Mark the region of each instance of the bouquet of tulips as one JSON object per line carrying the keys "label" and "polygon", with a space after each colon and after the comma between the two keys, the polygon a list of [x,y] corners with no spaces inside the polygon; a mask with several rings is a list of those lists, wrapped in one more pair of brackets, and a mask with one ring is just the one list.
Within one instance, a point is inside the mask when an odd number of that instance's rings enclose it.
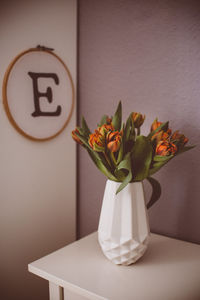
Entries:
{"label": "bouquet of tulips", "polygon": [[72,136],[75,141],[84,147],[99,170],[111,180],[116,181],[121,183],[117,191],[118,194],[128,183],[140,181],[147,179],[153,187],[153,191],[151,199],[148,204],[148,208],[154,204],[160,196],[161,192],[161,187],[157,180],[151,177],[155,173],[174,157],[194,147],[195,146],[185,146],[188,141],[187,137],[177,131],[173,132],[169,127],[169,122],[159,122],[156,118],[151,126],[149,134],[146,136],[140,134],[141,128],[146,116],[136,112],[132,112],[125,123],[122,122],[122,106],[120,101],[113,117],[103,116],[96,130],[92,133],[83,117],[81,126],[72,131]]}

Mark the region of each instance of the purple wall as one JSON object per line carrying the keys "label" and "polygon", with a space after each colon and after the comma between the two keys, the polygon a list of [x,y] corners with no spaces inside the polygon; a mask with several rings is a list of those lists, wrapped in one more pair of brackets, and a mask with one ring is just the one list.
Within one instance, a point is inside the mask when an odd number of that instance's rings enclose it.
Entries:
{"label": "purple wall", "polygon": [[[125,0],[79,0],[79,116],[84,115],[93,131],[101,116],[105,113],[112,114],[119,100],[122,99],[123,109],[123,119],[127,117],[130,111],[142,112],[147,115],[143,131],[145,135],[148,131],[151,124],[156,116],[162,121],[170,121],[170,127],[184,132],[190,139],[190,144],[198,144],[200,135],[200,1],[172,0],[145,0],[141,1]],[[200,172],[199,147],[176,158],[155,175],[162,185],[162,198],[149,210],[150,224],[152,231],[183,239],[200,243],[200,191],[199,176]],[[78,209],[79,235],[83,236],[97,229],[100,211],[106,178],[99,172],[90,160],[83,148],[78,149],[78,170],[79,174],[78,183],[79,188]],[[146,195],[148,200],[150,189],[146,183]]]}

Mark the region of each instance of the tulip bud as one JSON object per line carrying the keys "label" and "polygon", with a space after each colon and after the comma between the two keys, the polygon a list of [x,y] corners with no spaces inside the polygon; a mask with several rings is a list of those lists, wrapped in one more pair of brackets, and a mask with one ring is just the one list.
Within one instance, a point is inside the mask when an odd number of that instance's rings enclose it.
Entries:
{"label": "tulip bud", "polygon": [[97,151],[98,152],[104,152],[105,150],[105,137],[97,130],[95,130],[95,133],[91,134],[90,133],[89,140],[89,144],[93,150]]}
{"label": "tulip bud", "polygon": [[72,131],[71,134],[73,139],[78,143],[82,145],[83,143],[82,142],[76,134],[76,133],[80,134],[77,128],[74,128],[76,129]]}
{"label": "tulip bud", "polygon": [[153,131],[157,129],[162,123],[163,122],[158,122],[157,117],[152,124],[151,127],[151,131]]}
{"label": "tulip bud", "polygon": [[112,132],[108,133],[107,138],[107,148],[112,152],[117,152],[120,146],[121,142],[121,133],[118,131],[114,131],[116,132]]}
{"label": "tulip bud", "polygon": [[187,137],[186,138],[184,134],[180,134],[178,130],[176,131],[175,131],[171,137],[171,141],[173,141],[173,142],[177,141],[179,146],[183,146],[188,142],[188,138]]}
{"label": "tulip bud", "polygon": [[160,141],[156,147],[156,154],[162,156],[174,155],[177,151],[178,150],[176,145],[170,142],[166,141]]}
{"label": "tulip bud", "polygon": [[132,115],[132,117],[135,129],[136,128],[140,128],[144,122],[145,118],[145,115],[140,114],[142,113],[133,112]]}

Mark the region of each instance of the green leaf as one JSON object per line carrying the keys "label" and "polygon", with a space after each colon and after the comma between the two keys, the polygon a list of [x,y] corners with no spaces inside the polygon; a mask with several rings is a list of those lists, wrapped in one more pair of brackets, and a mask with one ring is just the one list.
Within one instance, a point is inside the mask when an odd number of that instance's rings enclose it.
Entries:
{"label": "green leaf", "polygon": [[[82,128],[77,126],[78,127],[76,127],[81,136],[85,135],[84,134]],[[78,136],[76,131],[75,134],[76,135]]]}
{"label": "green leaf", "polygon": [[178,155],[190,150],[194,148],[195,147],[197,146],[195,145],[191,146],[184,146],[183,148],[179,149],[179,150],[176,155]]}
{"label": "green leaf", "polygon": [[132,113],[131,113],[128,118],[126,122],[126,124],[124,130],[123,137],[124,151],[124,155],[128,154],[127,153],[132,151],[134,142],[135,140],[135,130],[133,121],[132,117]]}
{"label": "green leaf", "polygon": [[116,131],[120,131],[121,130],[122,118],[122,107],[121,100],[118,105],[117,109],[112,119],[112,124],[114,127],[114,128]]}
{"label": "green leaf", "polygon": [[150,142],[148,138],[144,136],[138,136],[134,145],[134,146],[132,154],[132,165],[133,175],[134,181],[141,181],[147,177],[149,172],[150,164],[151,166],[152,156],[152,147]]}
{"label": "green leaf", "polygon": [[135,132],[134,123],[132,117],[132,113],[131,113],[128,118],[126,122],[125,128],[124,130],[125,142],[131,140],[135,140]]}
{"label": "green leaf", "polygon": [[[122,140],[119,150],[119,151],[117,159],[117,165],[122,161],[123,155],[123,150],[124,146],[123,145],[123,141],[124,140]],[[122,138],[123,139],[123,136]]]}
{"label": "green leaf", "polygon": [[124,138],[126,142],[127,140],[128,142],[129,138],[131,131],[131,126],[132,122],[131,119],[131,115],[130,115],[127,120],[126,123],[124,131]]}
{"label": "green leaf", "polygon": [[161,161],[156,161],[153,165],[153,167],[149,170],[149,174],[148,175],[150,176],[157,172],[159,170],[174,157],[176,156],[173,155],[169,155],[171,156],[167,156],[165,160]]}
{"label": "green leaf", "polygon": [[[117,195],[130,181],[131,183],[132,177],[131,162],[130,153],[128,153],[125,157],[123,161],[121,161],[121,162],[118,166],[115,174],[117,175],[117,171],[125,170],[127,174],[125,178],[117,190],[116,193]],[[121,173],[120,174],[121,176]]]}
{"label": "green leaf", "polygon": [[161,187],[159,182],[155,179],[151,177],[147,177],[146,179],[148,180],[152,187],[152,193],[151,198],[147,205],[147,209],[148,209],[160,198],[161,194]]}
{"label": "green leaf", "polygon": [[99,122],[98,127],[100,127],[105,124],[106,124],[108,116],[107,115],[103,115],[103,117],[101,119],[100,124]]}
{"label": "green leaf", "polygon": [[151,140],[152,136],[159,131],[162,130],[166,131],[168,129],[169,121],[168,121],[164,123],[163,123],[155,130],[150,133],[147,137],[147,138]]}
{"label": "green leaf", "polygon": [[107,177],[108,177],[108,179],[115,181],[117,181],[117,179],[110,171],[103,163],[94,153],[91,149],[87,148],[89,149],[87,149],[88,153],[95,164],[100,171]]}
{"label": "green leaf", "polygon": [[127,173],[127,171],[125,175],[125,171],[121,170],[119,170],[115,169],[114,174],[117,179],[117,181],[122,182],[125,180]]}
{"label": "green leaf", "polygon": [[91,133],[91,132],[83,116],[82,118],[82,122],[81,120],[82,129],[81,127],[84,136],[88,138]]}
{"label": "green leaf", "polygon": [[[118,153],[117,161],[117,165],[122,161],[124,153],[124,134],[122,134],[122,138],[120,147]],[[124,131],[124,126],[125,126],[123,123],[123,133]]]}
{"label": "green leaf", "polygon": [[159,162],[163,162],[167,161],[173,157],[174,157],[174,155],[166,156],[155,155],[153,159],[155,161]]}

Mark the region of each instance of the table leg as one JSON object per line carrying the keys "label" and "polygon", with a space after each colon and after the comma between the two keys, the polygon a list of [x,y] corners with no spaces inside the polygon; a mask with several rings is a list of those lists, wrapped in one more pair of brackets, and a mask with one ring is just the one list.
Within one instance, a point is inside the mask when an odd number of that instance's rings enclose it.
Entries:
{"label": "table leg", "polygon": [[49,282],[49,300],[64,300],[63,295],[63,288],[51,282]]}

